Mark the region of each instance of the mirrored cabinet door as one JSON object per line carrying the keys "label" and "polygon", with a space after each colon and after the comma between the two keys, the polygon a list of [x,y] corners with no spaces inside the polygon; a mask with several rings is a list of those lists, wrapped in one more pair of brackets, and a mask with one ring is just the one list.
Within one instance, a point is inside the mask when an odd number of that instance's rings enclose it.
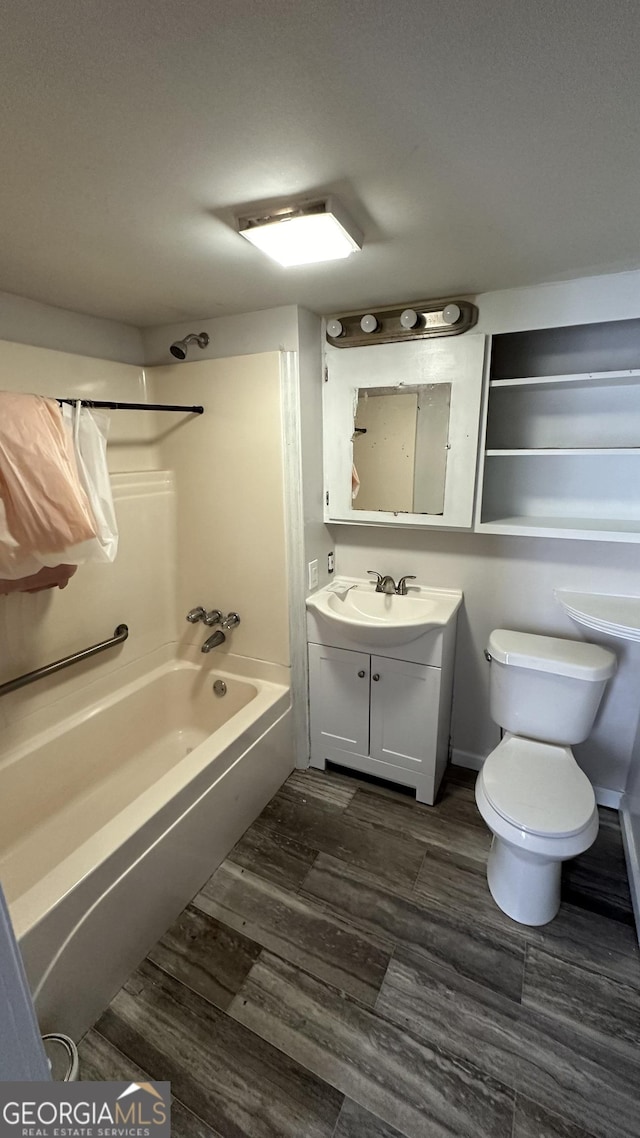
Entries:
{"label": "mirrored cabinet door", "polygon": [[459,337],[409,343],[381,344],[347,350],[327,346],[324,396],[325,488],[325,518],[330,520],[364,524],[471,528],[473,507],[484,356],[484,336],[466,335]]}

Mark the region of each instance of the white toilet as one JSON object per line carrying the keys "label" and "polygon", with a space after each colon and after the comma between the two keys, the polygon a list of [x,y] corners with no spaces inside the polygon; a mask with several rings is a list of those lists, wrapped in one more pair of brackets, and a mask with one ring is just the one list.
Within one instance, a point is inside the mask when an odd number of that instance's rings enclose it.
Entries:
{"label": "white toilet", "polygon": [[486,759],[476,781],[476,801],[481,815],[494,835],[487,867],[488,884],[496,904],[513,920],[528,925],[542,925],[554,919],[560,904],[561,863],[589,849],[598,834],[598,816],[593,787],[575,761],[570,746],[588,738],[608,679],[616,672],[616,657],[612,652],[591,644],[501,629],[491,633],[486,655],[490,662],[490,709],[493,720],[506,730],[502,740]]}

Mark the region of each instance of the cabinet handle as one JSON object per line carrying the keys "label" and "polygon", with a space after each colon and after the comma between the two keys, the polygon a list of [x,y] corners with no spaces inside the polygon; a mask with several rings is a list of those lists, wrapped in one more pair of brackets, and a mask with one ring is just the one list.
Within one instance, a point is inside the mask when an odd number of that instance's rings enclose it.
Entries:
{"label": "cabinet handle", "polygon": [[380,675],[377,673],[372,676],[373,681],[377,682],[378,681],[380,680]]}
{"label": "cabinet handle", "polygon": [[359,672],[358,670],[358,675],[360,678],[364,678],[366,674],[365,670],[360,670]]}

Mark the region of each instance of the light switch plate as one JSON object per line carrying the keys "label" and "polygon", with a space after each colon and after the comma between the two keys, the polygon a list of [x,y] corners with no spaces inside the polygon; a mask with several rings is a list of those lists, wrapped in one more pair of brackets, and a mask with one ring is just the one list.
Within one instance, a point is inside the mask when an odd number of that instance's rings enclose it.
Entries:
{"label": "light switch plate", "polygon": [[317,588],[319,579],[318,574],[318,561],[316,559],[308,563],[308,588],[311,589]]}

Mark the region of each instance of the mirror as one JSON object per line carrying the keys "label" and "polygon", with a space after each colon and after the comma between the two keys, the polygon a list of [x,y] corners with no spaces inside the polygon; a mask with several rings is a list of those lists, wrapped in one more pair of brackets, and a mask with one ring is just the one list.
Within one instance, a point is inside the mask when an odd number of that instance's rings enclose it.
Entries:
{"label": "mirror", "polygon": [[358,388],[354,422],[352,484],[351,489],[353,510],[443,515],[448,447],[451,392],[451,383],[432,383],[417,386]]}

